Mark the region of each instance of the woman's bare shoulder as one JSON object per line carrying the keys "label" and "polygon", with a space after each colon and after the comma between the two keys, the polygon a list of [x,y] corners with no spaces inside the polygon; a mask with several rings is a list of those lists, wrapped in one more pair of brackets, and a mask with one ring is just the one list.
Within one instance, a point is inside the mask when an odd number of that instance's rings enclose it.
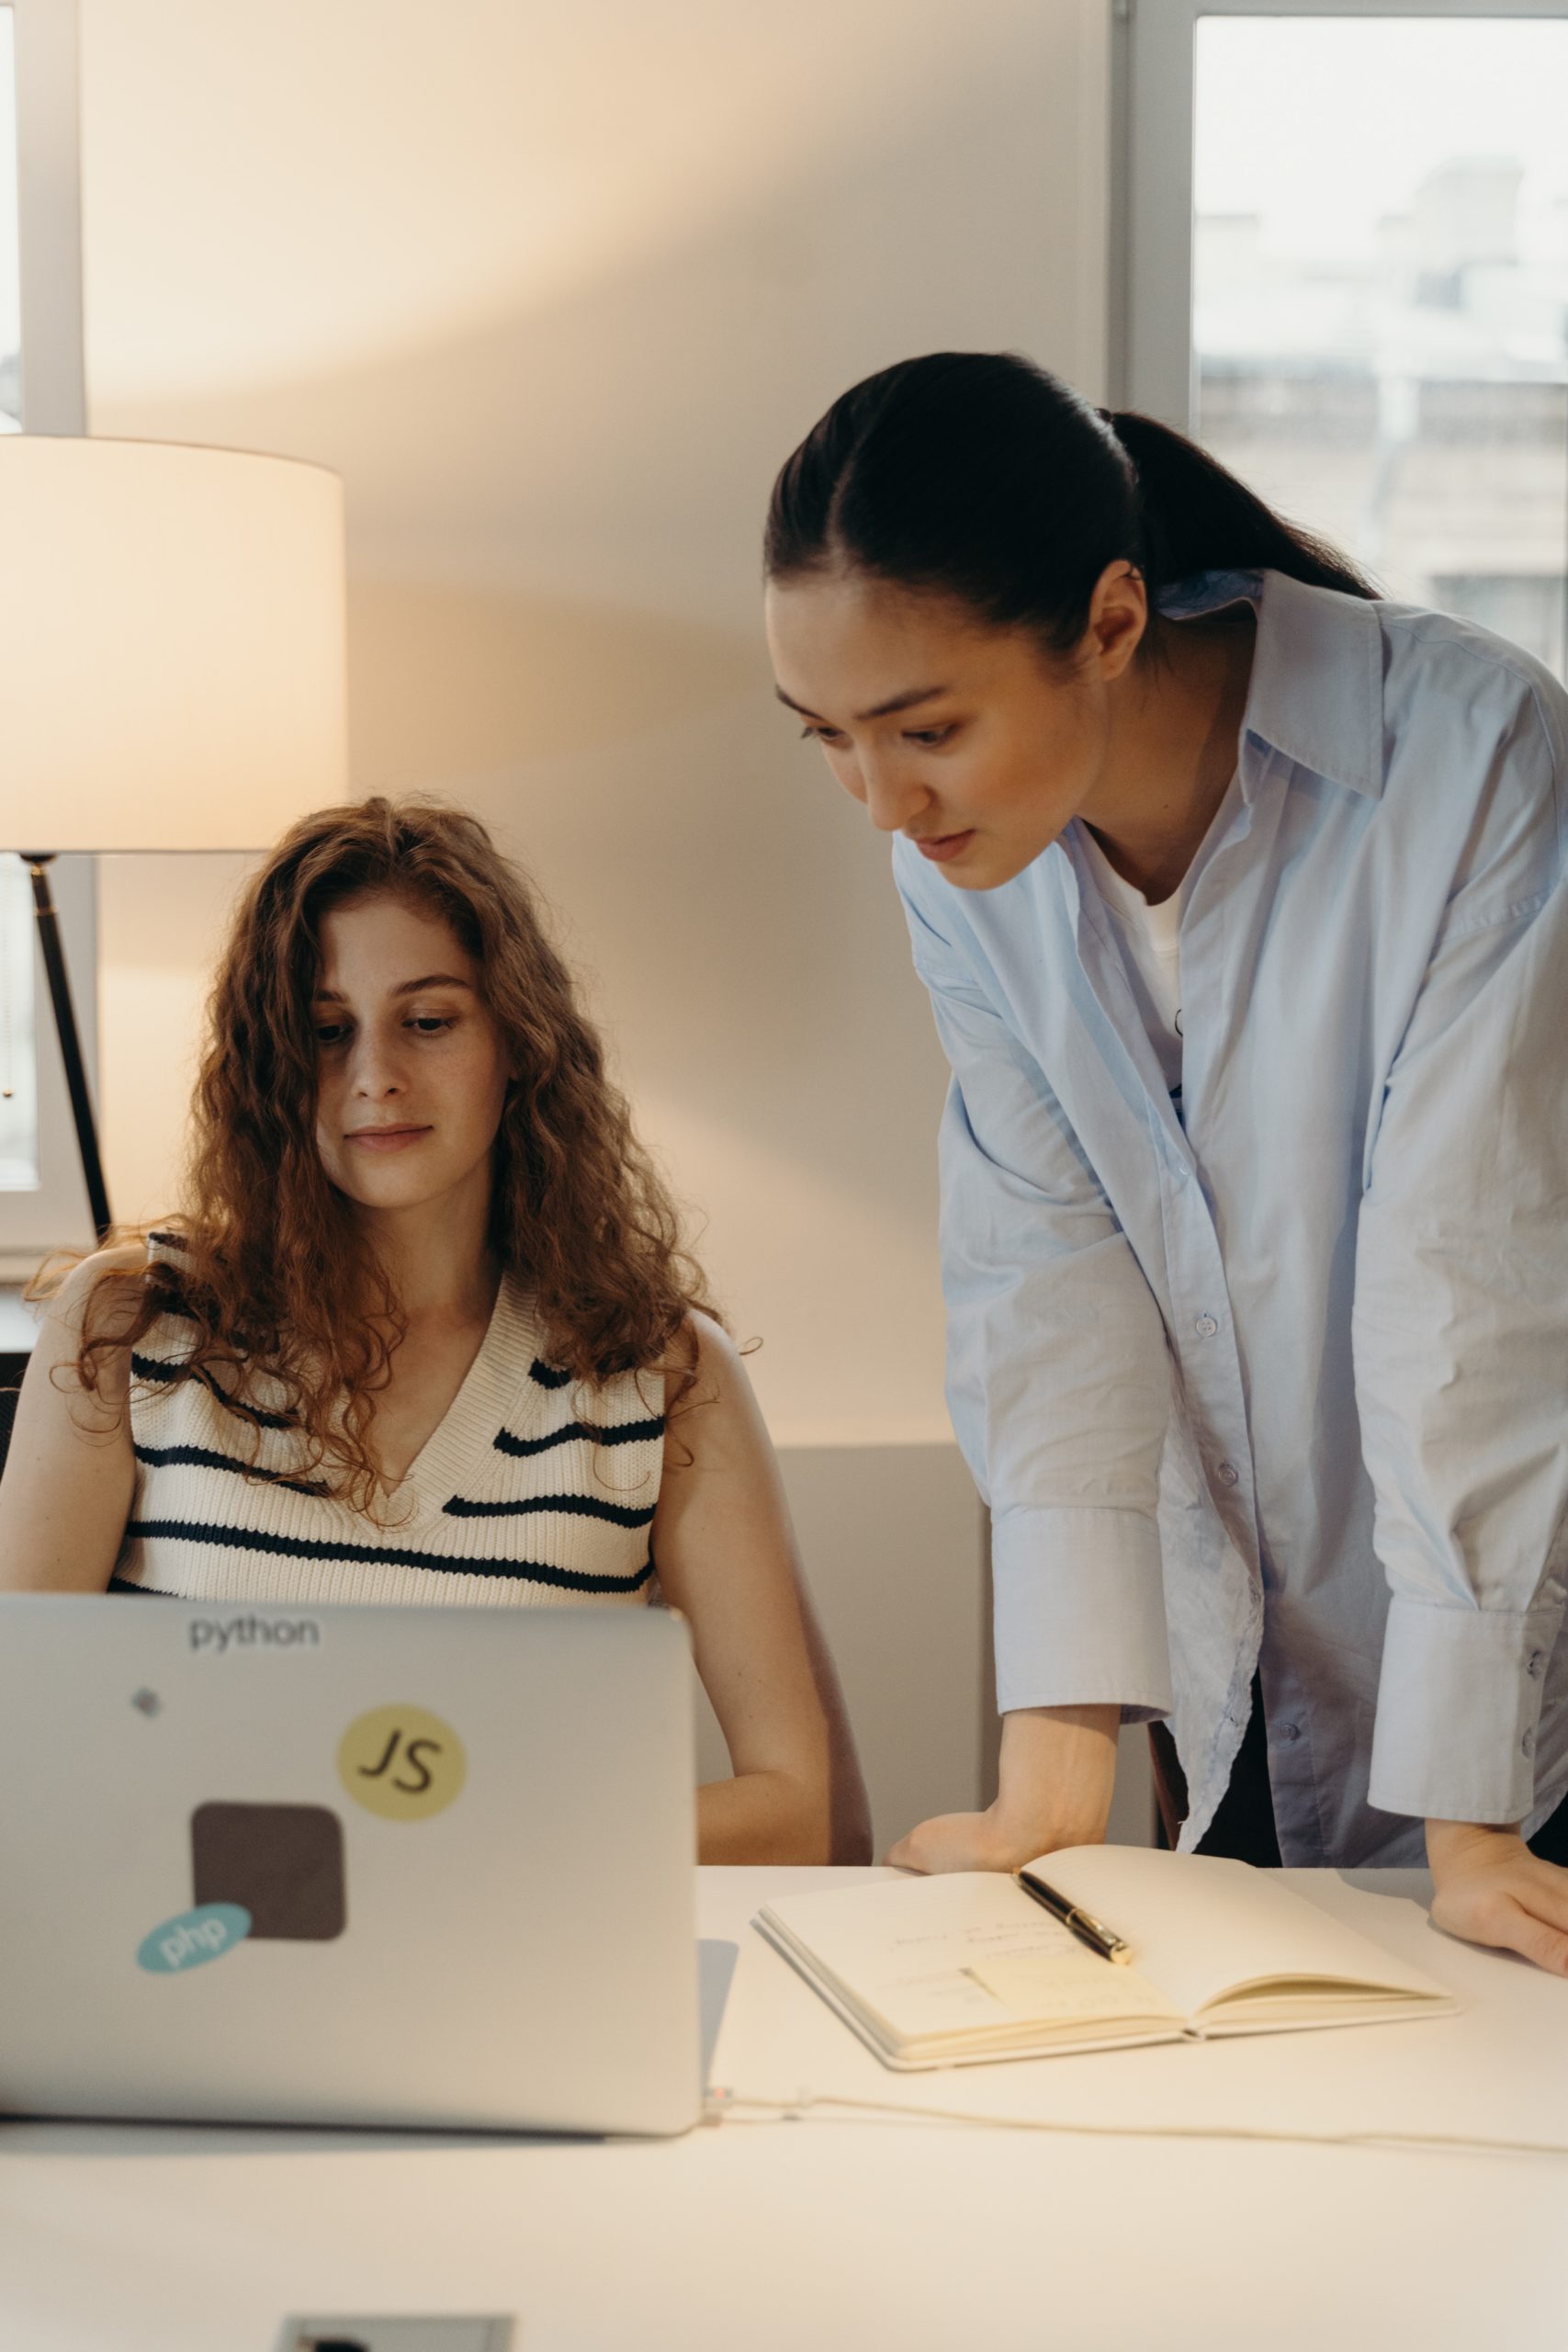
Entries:
{"label": "woman's bare shoulder", "polygon": [[725,1326],[711,1312],[694,1306],[688,1308],[682,1329],[688,1345],[694,1349],[699,1369],[731,1374],[742,1367],[741,1351]]}
{"label": "woman's bare shoulder", "polygon": [[665,1464],[667,1473],[756,1464],[771,1459],[772,1451],[761,1408],[745,1361],[745,1352],[716,1317],[694,1307],[688,1309],[671,1358],[671,1372],[679,1367],[680,1379],[667,1377],[668,1419]]}
{"label": "woman's bare shoulder", "polygon": [[122,1542],[136,1472],[126,1400],[130,1368],[129,1340],[142,1301],[142,1285],[135,1277],[146,1265],[146,1245],[124,1241],[91,1253],[47,1286],[48,1311],[22,1382],[0,1493],[0,1584],[9,1589],[101,1590],[107,1586]]}
{"label": "woman's bare shoulder", "polygon": [[141,1283],[130,1278],[146,1273],[152,1254],[146,1238],[134,1238],[103,1246],[73,1264],[47,1292],[47,1320],[58,1342],[80,1346],[85,1340],[127,1337],[140,1310],[143,1295]]}

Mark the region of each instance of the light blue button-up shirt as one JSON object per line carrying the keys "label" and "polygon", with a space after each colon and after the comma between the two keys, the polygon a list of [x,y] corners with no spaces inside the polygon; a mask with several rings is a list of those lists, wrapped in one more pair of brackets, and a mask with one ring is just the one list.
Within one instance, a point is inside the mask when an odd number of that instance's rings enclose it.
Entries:
{"label": "light blue button-up shirt", "polygon": [[1176,619],[1249,597],[1258,619],[1235,791],[1190,873],[1181,920],[1183,1117],[1173,1110],[1076,822],[1016,878],[987,893],[961,892],[900,838],[894,868],[953,1075],[940,1141],[951,1412],[962,1448],[991,1510],[999,1706],[1120,1702],[1129,1721],[1169,1713],[1191,1796],[1184,1846],[1201,1838],[1227,1783],[1260,1668],[1279,1840],[1286,1864],[1420,1861],[1422,1816],[1540,1825],[1568,1786],[1568,1643],[1562,1640],[1568,1542],[1568,695],[1531,657],[1461,619],[1316,589],[1273,571],[1201,575],[1162,602]]}

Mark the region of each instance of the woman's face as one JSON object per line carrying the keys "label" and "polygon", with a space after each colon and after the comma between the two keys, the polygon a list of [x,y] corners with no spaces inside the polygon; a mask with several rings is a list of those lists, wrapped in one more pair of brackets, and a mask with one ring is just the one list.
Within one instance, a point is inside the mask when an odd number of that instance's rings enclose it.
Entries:
{"label": "woman's face", "polygon": [[1098,584],[1083,641],[1071,656],[1052,660],[1027,632],[987,627],[955,600],[914,593],[851,572],[829,572],[768,586],[767,627],[780,698],[801,715],[838,780],[884,831],[903,831],[960,888],[986,891],[1010,880],[1040,855],[1091,797],[1104,770],[1111,685],[1130,662],[1147,616],[1143,582],[1130,564],[1111,565]]}
{"label": "woman's face", "polygon": [[321,966],[312,1013],[318,1045],[317,1141],[329,1179],[349,1200],[372,1212],[404,1211],[440,1202],[468,1184],[486,1185],[509,1075],[502,1037],[480,991],[480,969],[440,915],[412,900],[381,894],[344,902],[322,918]]}

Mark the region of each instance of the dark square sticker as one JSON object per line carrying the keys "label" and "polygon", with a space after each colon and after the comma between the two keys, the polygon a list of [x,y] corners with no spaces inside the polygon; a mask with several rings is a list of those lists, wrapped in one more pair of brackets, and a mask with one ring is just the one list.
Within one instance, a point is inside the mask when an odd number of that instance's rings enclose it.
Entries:
{"label": "dark square sticker", "polygon": [[250,1939],[326,1940],[343,1934],[346,1922],[343,1831],[337,1814],[319,1805],[209,1802],[191,1815],[194,1904],[228,1903],[243,1905],[251,1915]]}

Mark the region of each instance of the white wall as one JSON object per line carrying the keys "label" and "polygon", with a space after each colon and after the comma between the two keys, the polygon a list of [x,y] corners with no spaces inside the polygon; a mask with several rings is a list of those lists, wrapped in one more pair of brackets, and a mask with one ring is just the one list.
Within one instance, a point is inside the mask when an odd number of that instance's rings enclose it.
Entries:
{"label": "white wall", "polygon": [[[781,1434],[942,1435],[931,1136],[942,1070],[886,871],[886,850],[773,706],[758,624],[758,532],[773,470],[836,390],[889,359],[942,345],[1023,347],[1097,390],[1103,334],[1102,7],[1091,0],[800,0],[786,13],[716,0],[596,0],[554,16],[505,0],[458,0],[435,14],[412,1],[83,0],[89,386],[93,429],[264,447],[341,467],[350,512],[354,763],[358,789],[444,786],[488,814],[560,908],[652,1139],[707,1224],[706,1253],[741,1326],[764,1337],[755,1376]],[[177,1049],[169,1030],[118,1023],[111,922],[105,1048],[119,1085]],[[128,1210],[167,1190],[155,1134],[114,1125],[109,1159]],[[156,967],[172,990],[179,944],[166,941]]]}
{"label": "white wall", "polygon": [[[1100,396],[1104,335],[1106,14],[1096,0],[587,0],[552,14],[505,0],[82,0],[89,400],[94,431],[257,447],[338,466],[348,489],[353,753],[356,790],[441,787],[483,812],[554,901],[649,1137],[702,1223],[702,1250],[739,1332],[764,1340],[750,1365],[775,1438],[790,1448],[855,1447],[859,1515],[896,1521],[911,1487],[943,1497],[899,1544],[832,1554],[847,1591],[823,1604],[847,1628],[865,1598],[911,1630],[969,1611],[978,1566],[971,1495],[942,1411],[932,1138],[944,1075],[878,840],[773,704],[758,618],[759,531],[773,471],[835,392],[879,365],[934,346],[1027,350]],[[107,1162],[118,1210],[139,1217],[168,1207],[204,966],[237,867],[163,861],[105,875],[102,1057]],[[977,1667],[932,1645],[936,1684],[904,1663],[906,1704],[884,1715],[869,1668],[861,1713],[877,1727],[873,1775],[908,1809],[891,1761],[944,1691],[932,1755],[979,1757]]]}
{"label": "white wall", "polygon": [[[976,1807],[987,1800],[990,1722],[981,1702],[989,1635],[980,1505],[949,1443],[882,1447],[785,1447],[780,1458],[791,1510],[865,1769],[877,1852],[932,1812]],[[705,1700],[699,1702],[698,1774],[705,1780],[728,1771],[721,1736]]]}

